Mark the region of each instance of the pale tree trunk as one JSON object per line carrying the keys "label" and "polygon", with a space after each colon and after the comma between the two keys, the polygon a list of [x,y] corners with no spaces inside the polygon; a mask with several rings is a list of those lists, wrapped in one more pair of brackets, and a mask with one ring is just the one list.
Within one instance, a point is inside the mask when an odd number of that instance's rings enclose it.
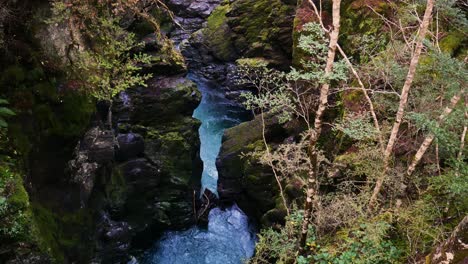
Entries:
{"label": "pale tree trunk", "polygon": [[427,4],[424,16],[419,30],[419,34],[417,38],[415,51],[410,63],[409,68],[401,94],[399,106],[396,117],[387,146],[384,152],[383,163],[383,169],[380,177],[378,178],[369,202],[369,209],[372,210],[376,202],[389,168],[390,160],[402,120],[404,115],[409,93],[423,47],[423,41],[425,38],[431,20],[434,4],[434,0],[427,0]]}
{"label": "pale tree trunk", "polygon": [[432,251],[423,261],[423,263],[428,264],[459,264],[466,263],[467,258],[468,238],[468,215],[466,215],[453,231],[449,238],[435,247]]}
{"label": "pale tree trunk", "polygon": [[[436,136],[432,133],[430,133],[424,140],[417,152],[411,164],[410,165],[407,170],[407,176],[411,176],[417,166],[427,150]],[[453,110],[457,104],[460,100],[463,92],[459,92],[452,97],[449,105],[444,109],[443,113],[439,116],[438,121],[436,126],[438,127],[442,124],[444,120]]]}
{"label": "pale tree trunk", "polygon": [[468,128],[467,127],[466,123],[468,119],[468,111],[466,111],[466,110],[468,107],[468,101],[466,97],[465,96],[465,114],[464,112],[465,119],[465,123],[463,131],[461,136],[461,140],[459,150],[459,152],[457,157],[460,161],[463,157],[464,148],[465,144],[465,140]]}
{"label": "pale tree trunk", "polygon": [[[322,125],[322,117],[328,104],[328,99],[330,84],[331,83],[327,82],[322,85],[320,92],[319,105],[316,114],[314,124],[314,130],[311,131],[309,147],[309,152],[311,164],[311,168],[309,172],[307,183],[306,200],[304,208],[304,215],[301,232],[300,243],[300,249],[303,250],[305,246],[308,232],[309,224],[311,218],[313,206],[313,201],[316,200],[317,192],[316,194],[318,167],[317,154],[315,146],[321,133]],[[341,0],[333,0],[332,10],[333,24],[333,28],[329,35],[330,40],[326,64],[324,72],[326,76],[330,75],[332,72],[336,51],[339,34],[340,22],[340,6]]]}
{"label": "pale tree trunk", "polygon": [[112,130],[112,113],[113,101],[112,98],[109,102],[109,106],[107,116],[107,124],[110,130]]}

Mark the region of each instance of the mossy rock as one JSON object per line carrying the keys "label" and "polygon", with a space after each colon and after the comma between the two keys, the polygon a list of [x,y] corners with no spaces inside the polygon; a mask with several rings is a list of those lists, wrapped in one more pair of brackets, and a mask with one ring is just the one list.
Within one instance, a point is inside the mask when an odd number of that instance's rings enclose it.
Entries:
{"label": "mossy rock", "polygon": [[233,43],[230,36],[232,33],[227,23],[226,15],[230,10],[230,6],[228,3],[224,3],[213,10],[212,14],[208,17],[207,22],[207,27],[202,30],[206,44],[211,50],[215,58],[222,61],[232,61],[238,56],[234,48]]}
{"label": "mossy rock", "polygon": [[122,171],[116,168],[114,168],[111,175],[109,181],[105,185],[105,192],[108,203],[112,210],[121,210],[125,203],[127,196],[128,189],[127,184],[124,178]]}
{"label": "mossy rock", "polygon": [[91,247],[90,242],[87,238],[87,234],[92,228],[92,221],[90,213],[84,209],[74,212],[58,212],[54,211],[36,203],[32,203],[32,208],[34,215],[34,220],[38,228],[38,232],[37,237],[39,238],[38,245],[41,250],[48,253],[52,258],[54,263],[65,263],[66,259],[72,258],[85,261],[91,257]]}
{"label": "mossy rock", "polygon": [[270,210],[262,216],[261,221],[262,226],[265,227],[271,227],[277,225],[283,225],[285,220],[286,214],[287,216],[286,210],[278,209],[279,208],[275,208]]}
{"label": "mossy rock", "polygon": [[292,22],[295,6],[283,2],[279,0],[261,0],[257,1],[247,0],[240,0],[232,3],[230,11],[226,15],[228,18],[228,24],[234,34],[232,38],[236,49],[239,53],[246,57],[257,57],[261,56],[276,62],[276,66],[284,66],[289,64],[291,58],[292,34]]}
{"label": "mossy rock", "polygon": [[295,7],[291,4],[287,4],[280,0],[271,1],[267,0],[254,1],[250,0],[240,0],[231,2],[226,1],[217,7],[208,18],[206,28],[194,34],[194,38],[199,38],[200,34],[204,46],[208,46],[210,51],[215,58],[221,61],[232,61],[240,57],[264,57],[272,61],[275,66],[287,68],[290,63],[291,53],[291,23]]}
{"label": "mossy rock", "polygon": [[446,36],[440,40],[439,44],[440,48],[443,52],[446,52],[453,56],[457,54],[462,47],[464,42],[466,46],[467,37],[461,32],[459,31],[454,31],[452,32],[451,32]]}

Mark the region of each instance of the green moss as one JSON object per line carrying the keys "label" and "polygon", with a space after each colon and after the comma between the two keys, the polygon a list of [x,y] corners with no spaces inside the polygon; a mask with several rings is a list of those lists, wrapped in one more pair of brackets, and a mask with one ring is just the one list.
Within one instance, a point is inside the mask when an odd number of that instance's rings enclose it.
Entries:
{"label": "green moss", "polygon": [[[48,82],[39,82],[33,86],[32,90],[38,95],[39,99],[44,100],[50,100],[54,102],[58,102],[58,97],[57,93],[56,88],[55,86]],[[40,78],[39,76],[38,79]]]}
{"label": "green moss", "polygon": [[57,240],[59,236],[59,225],[57,220],[52,212],[37,204],[33,204],[33,208],[34,218],[36,223],[38,227],[38,234],[40,238],[39,244],[39,248],[44,252],[53,257],[56,262],[63,263],[65,258],[64,253],[60,250],[60,246]]}
{"label": "green moss", "polygon": [[[0,241],[5,242],[5,244],[2,243],[2,249],[5,250],[21,251],[22,249],[17,247],[18,244],[26,245],[30,251],[34,250],[35,245],[38,240],[37,233],[37,229],[33,217],[28,194],[24,187],[21,174],[18,173],[12,170],[9,165],[0,163]],[[18,161],[11,160],[12,164]]]}
{"label": "green moss", "polygon": [[232,8],[243,15],[235,19],[234,23],[239,24],[242,29],[246,44],[246,46],[251,46],[255,43],[265,45],[265,44],[277,41],[280,26],[288,16],[292,13],[293,7],[285,4],[278,0],[263,0],[253,1],[243,0],[234,2]]}
{"label": "green moss", "polygon": [[32,148],[32,143],[31,141],[25,132],[25,128],[20,125],[21,124],[14,123],[9,125],[9,135],[11,135],[12,142],[18,154],[20,154],[26,157],[28,155]]}
{"label": "green moss", "polygon": [[372,51],[376,53],[384,50],[388,41],[388,35],[383,31],[384,23],[382,19],[368,8],[367,5],[370,4],[376,11],[384,14],[390,5],[387,1],[377,0],[371,2],[359,0],[361,1],[346,1],[343,6],[340,34],[340,43],[346,54],[362,62],[365,62],[371,59],[369,55],[366,51]]}
{"label": "green moss", "polygon": [[36,236],[38,239],[38,245],[41,250],[53,258],[54,263],[65,263],[66,253],[70,251],[79,252],[81,258],[86,259],[91,253],[86,239],[86,233],[91,225],[92,221],[90,214],[87,210],[83,209],[70,213],[53,211],[37,203],[33,203],[32,208],[35,222],[38,228]]}
{"label": "green moss", "polygon": [[78,93],[69,92],[61,97],[61,103],[58,109],[54,109],[54,116],[56,120],[53,124],[51,133],[55,135],[66,137],[75,137],[81,135],[84,131],[88,125],[91,117],[95,110],[95,103],[86,96],[86,95]]}
{"label": "green moss", "polygon": [[22,210],[26,209],[27,210],[29,206],[29,196],[23,185],[23,182],[20,176],[16,176],[14,182],[14,184],[12,194],[9,198],[8,196],[8,202],[14,209],[18,210]]}
{"label": "green moss", "polygon": [[268,65],[268,61],[264,58],[260,58],[246,58],[238,59],[236,62],[238,65],[250,67],[254,68],[265,67]]}
{"label": "green moss", "polygon": [[141,38],[146,36],[149,34],[154,33],[154,27],[146,20],[141,20],[133,25],[131,30],[135,33],[137,37]]}
{"label": "green moss", "polygon": [[230,6],[227,4],[223,5],[221,5],[214,9],[212,13],[207,20],[207,25],[210,30],[216,30],[226,22],[226,15],[229,10],[230,10]]}
{"label": "green moss", "polygon": [[206,39],[215,56],[216,57],[221,60],[226,61],[232,60],[235,56],[235,52],[233,46],[230,35],[229,27],[227,24],[227,20],[226,15],[230,9],[230,4],[223,4],[214,9],[212,13],[207,20],[207,28],[204,29],[202,33],[206,35]]}
{"label": "green moss", "polygon": [[450,53],[451,55],[455,55],[457,51],[462,45],[464,40],[466,40],[466,39],[463,33],[458,31],[455,31],[450,33],[442,39],[439,43],[440,49],[444,52]]}
{"label": "green moss", "polygon": [[105,190],[106,196],[110,206],[113,208],[121,208],[124,204],[126,199],[127,189],[127,185],[121,170],[115,167],[111,175],[110,180],[105,186]]}

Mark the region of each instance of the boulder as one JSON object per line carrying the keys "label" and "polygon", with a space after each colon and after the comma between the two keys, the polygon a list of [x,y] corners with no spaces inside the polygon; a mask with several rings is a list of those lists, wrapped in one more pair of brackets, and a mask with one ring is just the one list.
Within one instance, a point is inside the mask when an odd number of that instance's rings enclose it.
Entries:
{"label": "boulder", "polygon": [[169,7],[172,7],[172,10],[177,10],[175,11],[178,16],[189,17],[200,17],[204,18],[208,16],[212,11],[222,0],[207,0],[209,1],[203,0],[168,0],[167,3]]}
{"label": "boulder", "polygon": [[99,224],[98,231],[98,254],[92,263],[117,263],[123,260],[129,260],[130,258],[128,251],[130,249],[133,230],[128,223],[121,221],[115,221],[111,220],[107,214],[103,212],[101,215],[101,220]]}
{"label": "boulder", "polygon": [[[273,174],[269,168],[262,165],[254,158],[249,156],[242,158],[241,153],[249,153],[253,151],[262,151],[264,147],[262,136],[262,124],[261,119],[258,115],[254,120],[247,122],[226,130],[223,136],[223,143],[216,164],[219,172],[218,187],[218,192],[221,202],[229,203],[236,202],[242,210],[259,222],[265,212],[275,208],[275,200],[278,193],[276,184]],[[275,116],[267,113],[265,117],[266,135],[268,142],[277,142],[282,140],[286,135],[286,131],[282,126],[278,124]]]}
{"label": "boulder", "polygon": [[134,133],[127,133],[125,134],[120,134],[117,136],[118,148],[116,154],[116,159],[120,161],[130,160],[130,159],[138,157],[142,155],[144,151],[144,146],[145,146],[143,137],[141,135]]}
{"label": "boulder", "polygon": [[147,88],[137,88],[128,91],[134,106],[130,119],[135,120],[144,125],[156,125],[179,119],[185,116],[191,116],[194,110],[198,105],[201,99],[201,95],[196,86],[193,82],[186,78],[181,76],[170,76],[172,77],[156,78],[149,80]]}
{"label": "boulder", "polygon": [[100,169],[106,166],[114,160],[114,150],[115,138],[113,132],[108,130],[104,130],[99,127],[94,127],[86,132],[81,142],[78,143],[74,154],[74,159],[68,162],[68,168],[71,174],[71,182],[77,183],[80,189],[80,199],[81,207],[85,207],[93,190],[96,180],[100,173]]}
{"label": "boulder", "polygon": [[148,160],[142,158],[128,161],[122,164],[118,167],[121,171],[125,180],[127,185],[133,185],[133,187],[138,189],[142,192],[141,187],[145,188],[144,189],[156,187],[160,181],[159,169],[154,166],[148,162]]}
{"label": "boulder", "polygon": [[114,158],[114,150],[115,138],[113,132],[109,130],[104,130],[98,127],[94,127],[87,131],[79,147],[79,151],[86,153],[87,157],[90,162],[96,162],[102,164],[112,161]]}
{"label": "boulder", "polygon": [[[256,1],[250,0],[237,0],[239,1],[224,2],[213,10],[208,18],[206,27],[195,33],[189,41],[194,47],[208,50],[215,60],[226,62],[233,61],[238,58],[243,57],[264,57],[272,62],[274,66],[284,69],[288,69],[291,64],[292,48],[292,29],[295,7],[295,3],[276,0],[271,1],[267,0]],[[193,4],[202,10],[204,5],[199,5]],[[201,46],[197,43],[205,43]]]}

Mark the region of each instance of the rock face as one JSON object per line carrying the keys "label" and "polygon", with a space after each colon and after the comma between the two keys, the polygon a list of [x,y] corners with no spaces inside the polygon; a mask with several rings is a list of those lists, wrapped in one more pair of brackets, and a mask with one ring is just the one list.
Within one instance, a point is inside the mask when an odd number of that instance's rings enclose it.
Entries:
{"label": "rock face", "polygon": [[[234,62],[239,58],[254,57],[263,57],[271,66],[283,69],[290,69],[292,52],[292,26],[295,4],[278,0],[270,1],[238,0],[236,1],[224,1],[220,3],[213,1],[207,1],[210,5],[211,14],[206,18],[206,23],[202,24],[197,19],[203,20],[205,16],[200,13],[196,18],[188,17],[177,20],[186,28],[190,28],[182,33],[177,29],[170,33],[175,39],[190,68],[207,79],[216,81],[225,92],[228,98],[239,102],[239,94],[247,88],[236,84],[236,66]],[[187,40],[179,41],[181,33]],[[181,12],[181,16],[188,16],[187,12]],[[176,1],[182,5],[185,1]],[[192,3],[195,1],[187,1]]]}
{"label": "rock face", "polygon": [[205,18],[209,16],[213,10],[222,0],[207,0],[209,1],[203,0],[167,0],[167,5],[173,9],[171,10],[176,10],[176,15],[183,17],[201,17]]}
{"label": "rock face", "polygon": [[198,191],[202,166],[199,153],[198,121],[191,117],[194,109],[198,106],[201,97],[194,83],[182,76],[156,78],[149,81],[147,88],[133,88],[120,95],[114,103],[113,113],[116,136],[113,131],[102,129],[98,126],[90,128],[76,148],[75,157],[69,164],[72,179],[80,188],[81,207],[99,211],[99,222],[96,227],[97,251],[94,261],[108,263],[129,259],[131,253],[150,246],[164,230],[188,227],[194,223],[193,201],[194,193]]}
{"label": "rock face", "polygon": [[114,158],[114,146],[115,140],[113,132],[108,130],[104,130],[98,127],[93,127],[85,134],[82,141],[78,143],[75,152],[75,158],[69,162],[69,167],[71,174],[72,181],[78,184],[80,188],[80,199],[81,207],[84,207],[88,202],[90,196],[95,184],[95,182],[102,168],[112,162]]}
{"label": "rock face", "polygon": [[202,165],[199,155],[198,121],[191,117],[201,98],[195,84],[182,76],[154,78],[148,82],[148,87],[130,89],[114,103],[114,118],[118,133],[116,139],[118,146],[116,153],[116,162],[111,173],[103,181],[100,188],[104,196],[104,213],[102,217],[100,246],[102,250],[98,255],[100,261],[111,261],[115,259],[124,259],[122,254],[127,254],[131,251],[150,246],[164,230],[187,227],[194,223],[193,208],[193,193],[198,190]]}
{"label": "rock face", "polygon": [[192,62],[229,62],[241,57],[263,57],[270,61],[273,66],[287,68],[291,61],[292,33],[292,24],[295,7],[294,3],[286,3],[279,0],[269,1],[237,0],[239,1],[224,2],[215,9],[207,19],[207,26],[199,31],[193,34],[187,45],[183,47],[182,51],[186,57],[195,58]]}
{"label": "rock face", "polygon": [[141,135],[134,133],[127,133],[123,134],[119,134],[117,137],[118,147],[116,155],[116,159],[120,161],[128,160],[139,156],[143,154],[145,145],[144,139]]}
{"label": "rock face", "polygon": [[[262,137],[262,128],[261,117],[226,130],[223,137],[223,142],[221,150],[217,160],[217,167],[219,172],[218,191],[220,197],[220,201],[228,203],[236,202],[242,210],[255,219],[265,225],[275,222],[281,221],[281,217],[277,217],[278,214],[284,216],[281,205],[276,202],[278,199],[278,192],[274,176],[270,168],[261,165],[254,157],[241,157],[241,153],[248,153],[252,151],[260,151],[264,150],[264,145]],[[275,142],[282,141],[286,134],[286,130],[282,126],[277,124],[275,116],[265,116],[266,137],[269,142]]]}

